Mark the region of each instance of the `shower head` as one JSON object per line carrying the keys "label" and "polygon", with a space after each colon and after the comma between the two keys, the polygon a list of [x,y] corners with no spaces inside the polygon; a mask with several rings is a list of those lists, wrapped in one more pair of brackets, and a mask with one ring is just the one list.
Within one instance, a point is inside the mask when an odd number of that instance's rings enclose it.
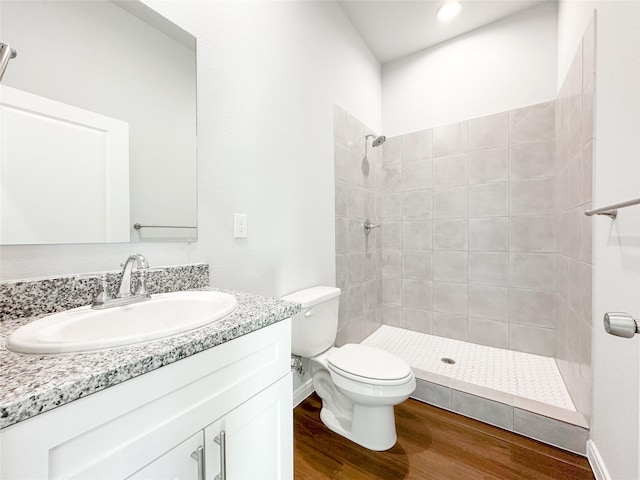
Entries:
{"label": "shower head", "polygon": [[371,137],[375,139],[372,141],[372,145],[375,149],[375,147],[379,147],[381,145],[386,141],[386,137],[382,135],[377,137],[374,135],[366,135],[365,139]]}
{"label": "shower head", "polygon": [[15,58],[17,54],[15,49],[8,44],[0,43],[0,81],[3,76],[8,63],[10,59]]}

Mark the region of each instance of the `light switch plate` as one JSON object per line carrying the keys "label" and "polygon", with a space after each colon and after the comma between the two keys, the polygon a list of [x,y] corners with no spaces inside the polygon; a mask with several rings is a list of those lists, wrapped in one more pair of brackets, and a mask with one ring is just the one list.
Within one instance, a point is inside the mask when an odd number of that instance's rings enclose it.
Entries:
{"label": "light switch plate", "polygon": [[247,238],[247,214],[240,214],[236,213],[234,216],[234,238]]}

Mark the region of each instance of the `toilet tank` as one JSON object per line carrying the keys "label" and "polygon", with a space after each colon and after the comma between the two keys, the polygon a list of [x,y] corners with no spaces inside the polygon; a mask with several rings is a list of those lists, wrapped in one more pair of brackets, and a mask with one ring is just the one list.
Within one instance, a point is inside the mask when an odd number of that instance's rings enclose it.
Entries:
{"label": "toilet tank", "polygon": [[281,298],[289,302],[302,304],[302,310],[292,318],[292,354],[310,358],[316,356],[334,345],[338,326],[338,315],[340,288],[317,286],[295,292]]}

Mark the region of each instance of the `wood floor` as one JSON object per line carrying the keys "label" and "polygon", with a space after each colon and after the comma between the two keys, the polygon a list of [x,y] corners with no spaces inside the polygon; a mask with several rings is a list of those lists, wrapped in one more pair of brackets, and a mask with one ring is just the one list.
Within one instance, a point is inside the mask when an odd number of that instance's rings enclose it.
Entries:
{"label": "wood floor", "polygon": [[571,480],[594,479],[586,459],[582,457],[435,407],[410,399],[395,408],[398,440],[393,448],[385,452],[373,452],[357,445],[332,432],[322,424],[319,417],[321,405],[319,397],[314,394],[294,409],[295,480],[320,479],[376,480],[417,479],[451,480],[500,479]]}

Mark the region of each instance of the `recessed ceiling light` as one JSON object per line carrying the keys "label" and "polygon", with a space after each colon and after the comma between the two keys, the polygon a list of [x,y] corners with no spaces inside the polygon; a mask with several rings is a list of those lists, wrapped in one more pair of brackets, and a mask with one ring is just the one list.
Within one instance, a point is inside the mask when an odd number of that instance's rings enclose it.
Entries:
{"label": "recessed ceiling light", "polygon": [[450,20],[457,16],[460,12],[462,7],[460,2],[456,1],[448,1],[438,10],[437,15],[438,19],[442,22],[445,22]]}

